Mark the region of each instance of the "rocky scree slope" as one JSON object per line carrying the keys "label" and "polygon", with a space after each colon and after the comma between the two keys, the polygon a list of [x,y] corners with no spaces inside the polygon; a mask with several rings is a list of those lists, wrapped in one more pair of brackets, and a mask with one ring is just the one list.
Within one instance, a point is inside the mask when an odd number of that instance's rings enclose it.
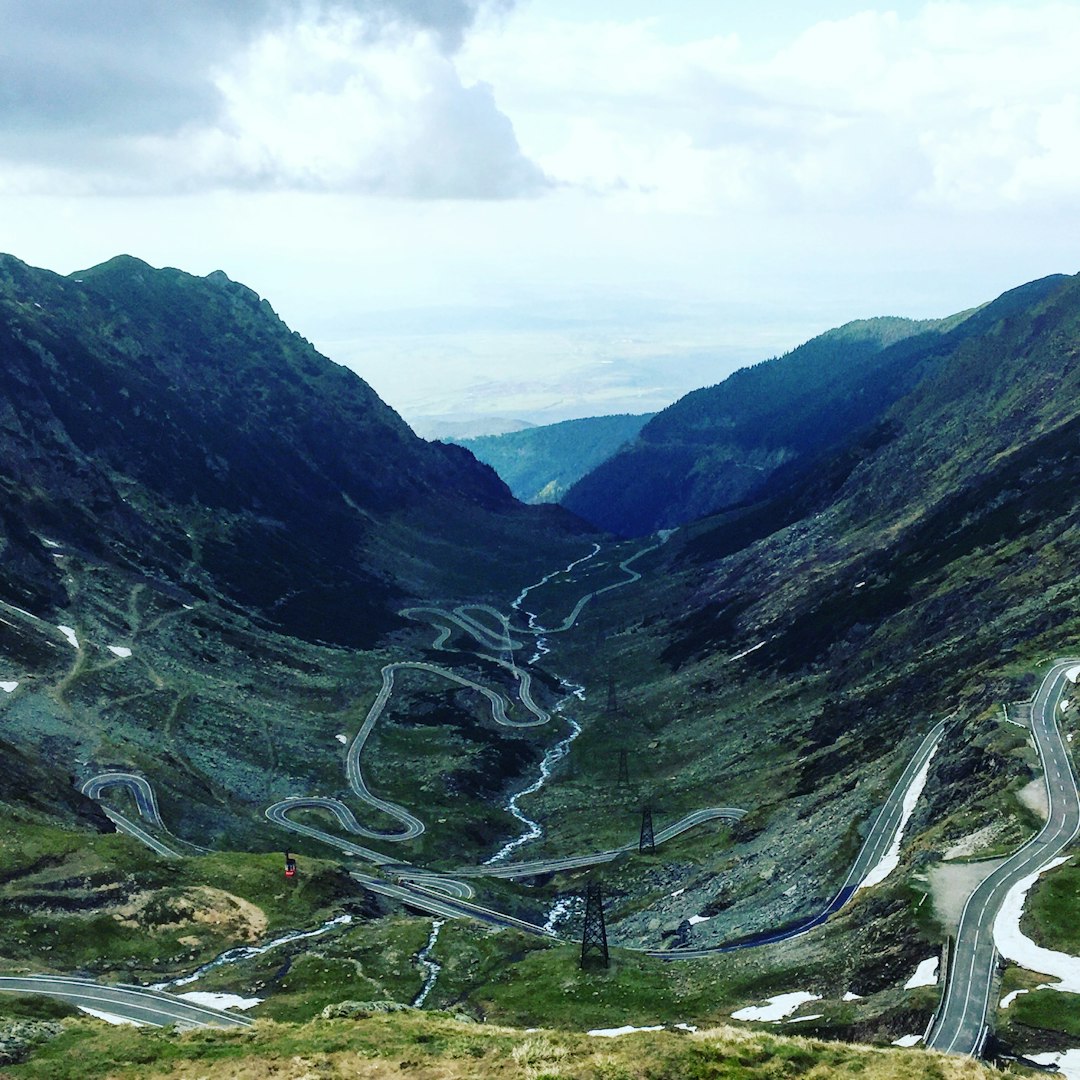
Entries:
{"label": "rocky scree slope", "polygon": [[[597,614],[608,628],[599,667],[616,672],[622,709],[618,742],[635,748],[643,769],[671,806],[693,805],[716,793],[751,812],[733,831],[734,846],[712,870],[731,881],[709,922],[694,927],[694,943],[721,940],[808,915],[837,889],[871,816],[919,739],[938,719],[954,714],[956,720],[934,761],[904,849],[924,861],[973,829],[994,822],[1004,849],[1025,840],[1033,824],[1014,796],[1039,770],[1020,729],[1002,722],[1001,702],[1026,698],[1034,689],[1040,660],[1076,650],[1080,630],[1080,406],[1080,278],[1054,277],[1012,291],[938,338],[921,378],[871,424],[825,451],[779,468],[754,500],[678,530],[653,556],[635,595],[602,599]],[[903,892],[890,885],[874,903],[889,908],[891,923],[875,923],[880,956],[912,931]],[[652,912],[621,923],[623,933],[643,940]],[[686,894],[709,900],[707,875]],[[783,868],[799,866],[798,881]]]}
{"label": "rocky scree slope", "polygon": [[528,534],[540,548],[547,536],[556,544],[568,534],[566,519],[520,507],[496,475],[461,448],[423,441],[355,374],[329,361],[279,320],[266,301],[218,271],[203,279],[124,256],[65,278],[2,255],[0,266],[0,510],[4,538],[0,597],[41,614],[63,605],[66,588],[42,536],[177,586],[200,598],[214,595],[254,612],[285,634],[366,647],[396,623],[392,612],[403,596],[459,591],[505,564],[506,553]]}

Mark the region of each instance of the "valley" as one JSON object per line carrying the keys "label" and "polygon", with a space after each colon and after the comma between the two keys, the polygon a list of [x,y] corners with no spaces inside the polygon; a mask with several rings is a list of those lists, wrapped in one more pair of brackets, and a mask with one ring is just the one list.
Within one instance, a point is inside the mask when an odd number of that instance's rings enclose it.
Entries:
{"label": "valley", "polygon": [[[789,1032],[814,1062],[870,1042],[922,1069],[948,1067],[910,1045],[997,1058],[1064,1049],[1072,1020],[1056,1025],[1032,974],[997,962],[992,925],[1007,892],[1073,844],[1080,816],[1070,744],[1074,733],[1079,545],[1074,355],[1080,296],[1075,279],[1048,279],[934,326],[872,319],[687,404],[696,435],[680,435],[678,411],[659,424],[696,478],[692,496],[649,466],[618,466],[649,487],[650,527],[581,520],[559,506],[524,506],[465,450],[417,440],[357,377],[334,368],[249,291],[220,274],[198,279],[124,258],[66,280],[3,257],[0,298],[6,354],[0,427],[6,462],[0,582],[0,817],[0,1015],[53,1033],[19,1052],[15,1075],[50,1075],[71,1046],[117,1055],[116,1076],[135,1068],[139,1045],[166,1061],[296,1040],[319,1054],[346,1053],[362,1018],[387,1046],[439,1040],[478,1060],[526,1044],[530,1027],[580,1048],[577,1073],[545,1057],[505,1065],[509,1075],[593,1075],[585,1031],[630,1026],[653,1054],[732,1054],[762,1036],[759,1012],[798,999],[756,1051],[763,1069],[783,1058]],[[73,1017],[93,994],[99,1011],[206,1028],[199,1040],[135,1041]],[[601,885],[610,965],[579,965],[588,883]],[[1074,867],[1051,869],[1029,899],[1042,945],[1065,933],[1049,913]],[[719,456],[694,457],[726,421],[712,400],[750,410]],[[777,445],[785,411],[812,401],[792,444]],[[190,991],[244,1001],[244,1011],[179,998]],[[1032,992],[1000,1009],[998,987]],[[633,453],[649,455],[649,421]]]}

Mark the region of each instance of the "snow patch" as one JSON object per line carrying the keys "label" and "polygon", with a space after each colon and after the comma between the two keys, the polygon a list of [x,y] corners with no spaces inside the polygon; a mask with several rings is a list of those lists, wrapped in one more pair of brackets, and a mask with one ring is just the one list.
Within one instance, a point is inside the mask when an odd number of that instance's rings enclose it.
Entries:
{"label": "snow patch", "polygon": [[842,1000],[846,1002],[849,1002],[858,1000],[862,1000],[862,996],[849,991],[843,995]]}
{"label": "snow patch", "polygon": [[1000,1001],[999,1006],[1000,1008],[1004,1009],[1008,1008],[1019,995],[1029,993],[1029,989],[1019,989],[1010,992]]}
{"label": "snow patch", "polygon": [[913,779],[904,797],[901,818],[888,851],[878,864],[872,868],[858,887],[859,890],[879,884],[886,879],[899,864],[901,844],[904,830],[925,787],[930,766],[936,753],[936,746],[918,773]]}
{"label": "snow patch", "polygon": [[1060,1053],[1050,1052],[1027,1055],[1031,1060],[1044,1065],[1056,1064],[1060,1070],[1058,1075],[1062,1076],[1069,1080],[1080,1080],[1080,1049],[1070,1049]]}
{"label": "snow patch", "polygon": [[812,1014],[810,1015],[795,1017],[789,1019],[785,1021],[788,1024],[800,1023],[802,1022],[822,1019],[824,1014]]}
{"label": "snow patch", "polygon": [[909,989],[924,986],[936,985],[938,978],[939,957],[935,956],[922,961],[918,966],[915,972],[904,985],[904,989]]}
{"label": "snow patch", "polygon": [[80,1011],[111,1024],[116,1025],[147,1026],[144,1022],[139,1021],[120,1016],[90,1007],[82,1006],[78,1006]]}
{"label": "snow patch", "polygon": [[609,1037],[615,1037],[641,1031],[658,1031],[663,1029],[663,1025],[659,1025],[642,1027],[636,1027],[628,1025],[619,1028],[599,1029],[592,1029],[587,1032],[588,1036]]}
{"label": "snow patch", "polygon": [[247,1010],[261,1003],[263,999],[259,998],[244,998],[234,994],[210,992],[191,991],[176,995],[181,998],[197,1004],[219,1009],[235,1008],[241,1010]]}
{"label": "snow patch", "polygon": [[335,735],[335,739],[342,744],[347,744],[348,740],[346,735],[340,733]]}
{"label": "snow patch", "polygon": [[763,641],[747,649],[728,658],[729,663],[741,659],[765,646],[767,643]]}
{"label": "snow patch", "polygon": [[1071,682],[1075,683],[1080,675],[1080,665],[1071,668],[1065,673],[1067,679]]}
{"label": "snow patch", "polygon": [[906,1035],[892,1041],[892,1045],[904,1047],[912,1047],[922,1041],[922,1035]]}
{"label": "snow patch", "polygon": [[1048,988],[1071,993],[1080,993],[1080,958],[1041,947],[1021,932],[1020,924],[1027,893],[1040,875],[1068,861],[1068,857],[1058,857],[1022,879],[1008,891],[995,920],[993,930],[994,942],[1001,955],[1029,970],[1045,974],[1059,980]]}
{"label": "snow patch", "polygon": [[756,1021],[778,1021],[788,1016],[803,1005],[813,1001],[820,1000],[822,996],[804,992],[790,992],[767,999],[768,1004],[761,1006],[751,1006],[736,1011],[731,1014],[733,1019]]}
{"label": "snow patch", "polygon": [[11,693],[16,689],[19,684],[19,681],[0,681],[0,690],[6,693]]}
{"label": "snow patch", "polygon": [[708,921],[710,917],[706,917],[701,915],[692,915],[687,921],[692,925],[696,925]]}
{"label": "snow patch", "polygon": [[1070,706],[1070,702],[1066,700],[1062,700],[1060,703],[1060,709],[1062,713],[1067,712]]}
{"label": "snow patch", "polygon": [[129,647],[113,645],[108,645],[107,649],[119,658],[127,658],[132,655],[132,651]]}
{"label": "snow patch", "polygon": [[65,625],[58,625],[57,628],[65,637],[74,648],[78,649],[80,646],[75,632],[73,628]]}

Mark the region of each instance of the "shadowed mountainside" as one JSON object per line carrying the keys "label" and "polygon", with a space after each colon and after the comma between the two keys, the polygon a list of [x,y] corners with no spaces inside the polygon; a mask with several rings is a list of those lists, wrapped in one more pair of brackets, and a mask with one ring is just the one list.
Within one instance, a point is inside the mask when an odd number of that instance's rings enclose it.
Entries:
{"label": "shadowed mountainside", "polygon": [[503,434],[452,440],[466,447],[481,461],[491,466],[507,484],[516,497],[527,503],[557,502],[573,483],[606,460],[624,444],[635,437],[653,414],[635,415],[620,414],[565,421]]}
{"label": "shadowed mountainside", "polygon": [[737,503],[761,489],[770,476],[785,464],[805,459],[848,438],[851,432],[867,425],[918,382],[940,348],[943,335],[966,317],[959,315],[947,320],[923,321],[895,318],[864,319],[827,332],[785,355],[738,371],[716,386],[694,391],[656,415],[632,442],[572,486],[560,502],[569,509],[616,535],[640,535],[686,522]]}
{"label": "shadowed mountainside", "polygon": [[[124,256],[64,279],[5,255],[0,260],[0,449],[5,465],[0,484],[5,546],[0,596],[38,612],[64,603],[63,577],[41,535],[173,584],[201,598],[215,593],[256,612],[285,633],[354,645],[369,645],[395,622],[391,610],[402,597],[460,588],[462,576],[492,574],[522,526],[556,538],[568,528],[555,514],[521,509],[495,474],[459,447],[423,442],[357,375],[327,360],[281,322],[266,301],[218,271],[203,279]],[[473,566],[467,568],[454,553],[467,541]]]}

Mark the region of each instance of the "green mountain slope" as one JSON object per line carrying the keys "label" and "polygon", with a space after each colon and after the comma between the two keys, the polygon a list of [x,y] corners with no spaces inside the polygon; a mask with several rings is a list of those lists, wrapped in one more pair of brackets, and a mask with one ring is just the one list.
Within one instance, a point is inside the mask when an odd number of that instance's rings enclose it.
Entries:
{"label": "green mountain slope", "polygon": [[[224,596],[289,634],[365,646],[397,623],[392,611],[402,598],[462,585],[464,577],[496,569],[489,556],[511,545],[516,530],[549,527],[517,505],[496,475],[460,448],[424,442],[353,373],[328,361],[278,319],[267,302],[219,272],[202,279],[123,256],[67,279],[0,257],[0,451],[6,464],[0,483],[6,538],[0,594],[36,612],[63,604],[63,574],[39,539],[44,536],[184,588],[197,597]],[[466,535],[471,548],[469,566],[454,555]],[[553,540],[564,527],[550,516]]]}
{"label": "green mountain slope", "polygon": [[516,497],[527,503],[558,502],[573,483],[613,455],[623,444],[634,438],[653,414],[604,416],[573,420],[504,434],[452,440],[468,448],[478,459],[494,468]]}
{"label": "green mountain slope", "polygon": [[[983,855],[1010,850],[1031,835],[1036,820],[1017,795],[1040,769],[1022,730],[1004,720],[1003,703],[1028,698],[1047,656],[1075,655],[1080,634],[1080,362],[1080,278],[1054,277],[1013,291],[945,334],[922,356],[923,378],[847,441],[778,468],[753,500],[678,530],[653,555],[632,609],[626,596],[600,601],[607,644],[580,653],[581,670],[613,671],[622,704],[617,737],[668,807],[681,808],[712,797],[756,808],[736,830],[737,845],[713,869],[733,875],[696,940],[732,935],[808,915],[827,900],[900,762],[937,719],[954,717],[906,839],[907,873],[857,907],[847,929],[881,916],[876,935],[881,958],[915,928],[905,911],[907,889],[931,890],[924,873],[954,844],[982,830],[973,850]],[[616,744],[611,736],[584,745],[585,786],[601,783]]]}
{"label": "green mountain slope", "polygon": [[885,317],[854,322],[822,335],[783,356],[739,371],[717,386],[692,392],[651,419],[636,440],[575,484],[561,501],[563,505],[595,524],[619,535],[638,535],[677,525],[738,502],[759,488],[777,468],[845,440],[851,431],[870,422],[918,381],[942,334],[964,317],[929,322]]}
{"label": "green mountain slope", "polygon": [[[675,529],[665,542],[630,541],[594,549],[551,508],[520,507],[463,449],[431,448],[378,421],[378,406],[339,418],[352,391],[334,383],[325,423],[345,431],[364,475],[319,443],[320,424],[307,424],[316,390],[280,399],[274,378],[258,371],[272,343],[286,354],[280,372],[319,359],[287,331],[267,329],[267,344],[210,311],[197,318],[172,288],[225,289],[224,282],[183,278],[170,286],[159,313],[135,334],[140,266],[109,267],[72,317],[46,286],[75,287],[62,278],[6,293],[4,594],[0,606],[0,736],[13,776],[0,786],[0,967],[84,968],[130,982],[189,970],[222,948],[231,930],[198,928],[198,889],[224,892],[261,907],[275,931],[345,910],[355,919],[342,933],[215,970],[207,985],[267,998],[257,1015],[304,1020],[344,998],[410,1002],[424,980],[418,954],[443,965],[426,1008],[457,1010],[492,1023],[584,1027],[685,1021],[725,1023],[739,1007],[795,990],[817,995],[799,1032],[883,1043],[925,1029],[937,1003],[938,988],[906,985],[916,965],[938,954],[951,929],[941,878],[1024,842],[1038,823],[1021,794],[1040,772],[1028,735],[1001,706],[1030,695],[1046,657],[1078,651],[1080,588],[1080,278],[1047,278],[1006,295],[954,323],[912,328],[867,326],[800,354],[787,377],[781,360],[738,380],[725,393],[748,417],[737,431],[743,448],[788,417],[789,451],[724,511]],[[509,793],[542,828],[520,857],[629,849],[593,873],[603,877],[612,964],[606,973],[578,969],[580,918],[560,921],[564,944],[448,920],[436,941],[429,919],[386,918],[382,902],[362,899],[338,850],[289,835],[301,855],[301,889],[282,889],[277,856],[284,835],[263,815],[271,801],[319,792],[351,801],[378,828],[345,781],[342,748],[380,698],[385,665],[401,665],[389,710],[374,732],[363,764],[372,789],[422,816],[424,832],[392,848],[412,865],[447,869],[474,864],[516,833],[505,806]],[[817,913],[837,892],[870,824],[924,733],[950,718],[907,829],[895,870],[823,924],[783,942],[679,962],[631,950],[725,944]],[[176,837],[219,850],[168,863],[114,835],[85,801],[63,789],[112,765],[152,776],[165,820]],[[252,593],[275,573],[340,583],[326,610],[344,612],[369,580],[386,591],[369,602],[383,622],[358,649],[345,634],[330,641]],[[536,873],[526,885],[469,877],[485,906],[539,921],[578,909],[585,873]],[[713,820],[645,853],[636,850],[645,805],[659,829],[702,807],[742,807],[739,821]],[[491,686],[528,722],[513,665],[529,666],[532,693],[554,722],[514,730],[497,721],[475,685]],[[756,1063],[789,1071],[824,1065],[817,1050],[769,1041],[754,1051]],[[70,1031],[55,1053],[41,1052],[42,1075],[78,1041],[94,1053],[113,1053],[105,1039]],[[739,426],[694,397],[701,443]],[[439,604],[443,614],[398,622],[392,612],[408,596]],[[293,1056],[308,1052],[304,1038],[348,1039],[340,1030],[287,1028]],[[157,425],[114,421],[138,389]],[[466,603],[489,599],[514,625],[520,645],[499,642],[497,615]],[[542,758],[560,738],[570,748],[548,760],[549,780],[526,795]],[[721,1068],[696,1048],[662,1068]],[[447,1043],[481,1064],[496,1063],[494,1047]],[[1015,1039],[1035,1050],[1055,1039],[1016,1025]],[[256,1029],[256,1041],[269,1061],[280,1029]],[[272,454],[273,476],[256,475],[246,454]],[[422,1019],[408,1014],[405,1039],[427,1044]],[[511,1059],[527,1071],[564,1067],[550,1058]],[[302,811],[296,819],[326,828],[324,811]],[[1077,735],[1078,694],[1062,720]],[[227,385],[219,372],[238,364],[245,377]],[[183,455],[168,453],[171,440],[191,437]],[[197,349],[188,337],[217,326]],[[261,570],[242,576],[249,551]]]}

